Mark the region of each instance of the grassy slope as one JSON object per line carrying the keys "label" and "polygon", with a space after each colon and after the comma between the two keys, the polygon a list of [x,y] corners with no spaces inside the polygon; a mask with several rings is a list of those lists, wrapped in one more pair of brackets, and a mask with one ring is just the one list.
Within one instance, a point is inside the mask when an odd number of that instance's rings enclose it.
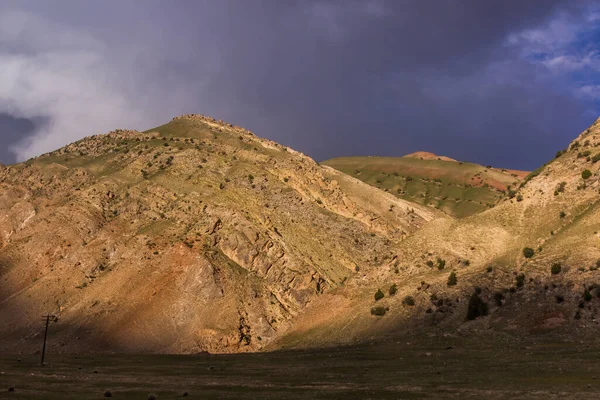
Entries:
{"label": "grassy slope", "polygon": [[367,183],[390,192],[403,199],[434,207],[459,218],[469,216],[491,207],[505,196],[504,192],[509,185],[516,186],[523,175],[512,171],[487,168],[477,164],[438,160],[430,160],[408,157],[341,157],[328,160],[322,163],[362,180]]}

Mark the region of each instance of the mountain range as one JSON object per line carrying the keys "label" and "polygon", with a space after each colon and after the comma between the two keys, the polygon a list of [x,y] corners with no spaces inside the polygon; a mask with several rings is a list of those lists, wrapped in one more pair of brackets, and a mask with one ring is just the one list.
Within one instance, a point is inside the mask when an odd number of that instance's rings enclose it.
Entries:
{"label": "mountain range", "polygon": [[318,163],[303,154],[225,122],[199,115],[184,115],[149,131],[119,130],[89,137],[20,164],[0,167],[0,320],[0,348],[32,352],[39,348],[42,314],[56,314],[52,345],[61,351],[142,352],[160,353],[241,352],[348,344],[417,329],[426,332],[552,332],[556,333],[595,332],[600,301],[598,270],[600,263],[600,118],[555,158],[532,173],[478,165],[422,152],[402,157],[342,157]]}

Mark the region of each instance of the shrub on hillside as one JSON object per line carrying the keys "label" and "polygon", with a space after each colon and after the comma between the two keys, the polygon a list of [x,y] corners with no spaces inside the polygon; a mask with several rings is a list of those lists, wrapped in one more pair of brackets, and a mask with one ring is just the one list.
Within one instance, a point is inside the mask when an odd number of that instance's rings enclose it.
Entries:
{"label": "shrub on hillside", "polygon": [[380,290],[382,289],[378,289],[374,296],[375,301],[377,301],[383,298],[384,298],[384,293]]}
{"label": "shrub on hillside", "polygon": [[595,155],[591,158],[591,160],[594,164],[595,163],[599,161],[600,161],[600,153],[599,153]]}
{"label": "shrub on hillside", "polygon": [[560,303],[559,304],[564,302],[564,297],[561,295],[555,295],[555,299],[556,303]]}
{"label": "shrub on hillside", "polygon": [[521,273],[522,274],[517,275],[516,278],[516,286],[519,287],[523,287],[524,285],[525,279],[525,275]]}
{"label": "shrub on hillside", "polygon": [[413,306],[415,305],[415,301],[413,297],[411,296],[407,296],[403,299],[402,303],[409,306]]}
{"label": "shrub on hillside", "polygon": [[592,175],[591,171],[587,169],[583,171],[581,175],[583,179],[587,179],[591,177]]}
{"label": "shrub on hillside", "polygon": [[502,306],[502,302],[504,298],[504,295],[500,292],[496,292],[494,295],[494,300],[496,304],[498,307]]}
{"label": "shrub on hillside", "polygon": [[389,295],[392,296],[396,294],[397,292],[397,286],[398,285],[394,284],[389,288]]}
{"label": "shrub on hillside", "polygon": [[451,273],[448,278],[447,285],[448,286],[455,286],[457,283],[457,277],[455,272],[451,272]]}
{"label": "shrub on hillside", "polygon": [[561,211],[559,215],[559,216],[561,219],[565,217],[566,217],[566,213],[563,211]]}
{"label": "shrub on hillside", "polygon": [[467,312],[467,320],[473,320],[481,316],[486,316],[488,313],[488,304],[481,299],[477,293],[473,293],[469,300]]}
{"label": "shrub on hillside", "polygon": [[585,289],[587,290],[584,291],[583,298],[586,302],[588,302],[592,300],[592,295],[589,290]]}
{"label": "shrub on hillside", "polygon": [[551,272],[554,276],[555,275],[560,273],[562,268],[560,263],[553,263],[551,267]]}
{"label": "shrub on hillside", "polygon": [[437,266],[438,270],[440,270],[444,269],[446,263],[447,262],[439,257],[437,259]]}
{"label": "shrub on hillside", "polygon": [[381,306],[376,306],[371,308],[371,314],[377,316],[381,316],[385,315],[386,311],[387,311],[385,307]]}
{"label": "shrub on hillside", "polygon": [[528,247],[525,247],[523,250],[523,254],[525,258],[529,258],[533,257],[534,253],[535,253],[533,249]]}

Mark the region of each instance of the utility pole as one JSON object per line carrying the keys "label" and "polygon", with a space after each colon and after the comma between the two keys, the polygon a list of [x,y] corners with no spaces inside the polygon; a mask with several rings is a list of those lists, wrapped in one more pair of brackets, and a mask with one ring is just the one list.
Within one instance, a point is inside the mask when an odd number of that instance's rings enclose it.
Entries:
{"label": "utility pole", "polygon": [[57,320],[57,316],[48,314],[42,317],[45,319],[45,330],[43,346],[41,358],[41,365],[45,364],[44,363],[45,352],[46,346],[47,336],[49,324],[50,321],[54,321],[53,322]]}

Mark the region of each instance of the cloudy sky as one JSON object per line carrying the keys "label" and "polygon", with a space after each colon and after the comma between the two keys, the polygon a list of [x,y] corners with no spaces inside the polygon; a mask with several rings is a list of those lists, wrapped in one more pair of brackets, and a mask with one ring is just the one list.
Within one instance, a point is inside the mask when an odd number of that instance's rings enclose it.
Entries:
{"label": "cloudy sky", "polygon": [[504,167],[532,169],[547,161],[600,115],[600,2],[587,1],[375,0],[306,1],[254,0],[152,0],[54,1],[1,0],[0,5],[0,162],[9,163],[44,153],[85,136],[122,128],[149,129],[185,112],[206,114],[249,128],[259,135],[286,144],[319,160],[342,155],[379,155],[398,156],[417,150],[426,150],[464,160]]}

